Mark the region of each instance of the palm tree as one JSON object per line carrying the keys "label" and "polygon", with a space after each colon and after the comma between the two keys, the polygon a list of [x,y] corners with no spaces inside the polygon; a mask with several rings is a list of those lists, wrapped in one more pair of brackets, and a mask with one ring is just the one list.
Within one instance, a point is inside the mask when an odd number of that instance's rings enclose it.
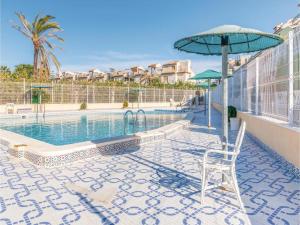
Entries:
{"label": "palm tree", "polygon": [[13,27],[24,35],[32,41],[34,49],[34,56],[33,67],[34,65],[33,74],[33,78],[41,78],[43,74],[39,74],[39,70],[44,72],[45,68],[47,72],[46,75],[46,79],[50,73],[50,58],[53,63],[59,72],[60,64],[56,57],[52,52],[57,46],[51,43],[49,39],[54,39],[63,42],[64,40],[55,33],[63,31],[57,22],[51,21],[56,17],[50,16],[52,15],[47,15],[43,17],[37,15],[32,23],[29,22],[22,13],[16,13],[21,23],[21,26],[17,25],[13,25]]}

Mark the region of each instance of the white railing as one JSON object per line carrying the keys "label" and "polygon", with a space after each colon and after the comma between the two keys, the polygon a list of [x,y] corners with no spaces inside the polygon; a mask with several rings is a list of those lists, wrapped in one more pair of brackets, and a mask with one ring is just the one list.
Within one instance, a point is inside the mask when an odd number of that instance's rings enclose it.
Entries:
{"label": "white railing", "polygon": [[[299,27],[289,33],[289,38],[283,43],[277,47],[260,52],[248,63],[237,70],[229,80],[229,105],[235,106],[238,110],[243,111],[250,112],[257,115],[264,115],[286,121],[292,126],[300,126],[300,27]],[[221,99],[222,89],[220,84],[213,92],[213,101],[222,105],[222,97]]]}
{"label": "white railing", "polygon": [[[65,84],[52,82],[51,83],[42,84],[42,86],[48,86],[51,88],[44,89],[47,99],[47,103],[53,103],[58,104],[62,103],[66,104],[73,103],[84,103],[82,102],[91,103],[122,103],[123,101],[144,103],[151,102],[169,102],[172,98],[175,102],[179,102],[183,99],[189,99],[189,97],[195,95],[195,90],[168,89],[166,88],[140,88],[142,89],[135,88],[112,86],[102,86],[90,84],[91,85],[82,85],[69,83]],[[0,104],[12,103],[19,104],[30,104],[32,100],[33,86],[40,84],[25,82],[0,81]]]}

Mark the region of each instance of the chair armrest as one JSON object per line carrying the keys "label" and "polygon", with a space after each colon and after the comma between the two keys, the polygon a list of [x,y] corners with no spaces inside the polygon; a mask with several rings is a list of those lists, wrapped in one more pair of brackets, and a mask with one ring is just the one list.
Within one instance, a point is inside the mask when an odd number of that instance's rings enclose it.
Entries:
{"label": "chair armrest", "polygon": [[220,154],[225,155],[229,155],[234,156],[232,155],[237,155],[237,153],[235,152],[230,152],[222,150],[207,150],[204,154],[203,162],[205,162],[208,157],[209,154],[212,153]]}
{"label": "chair armrest", "polygon": [[226,145],[230,147],[235,147],[235,145],[234,144],[222,142],[221,144],[224,145]]}
{"label": "chair armrest", "polygon": [[208,148],[212,147],[210,146],[215,144],[218,145],[222,145],[220,146],[226,145],[233,148],[236,146],[233,144],[222,142],[210,142],[209,144],[208,142],[207,148]]}

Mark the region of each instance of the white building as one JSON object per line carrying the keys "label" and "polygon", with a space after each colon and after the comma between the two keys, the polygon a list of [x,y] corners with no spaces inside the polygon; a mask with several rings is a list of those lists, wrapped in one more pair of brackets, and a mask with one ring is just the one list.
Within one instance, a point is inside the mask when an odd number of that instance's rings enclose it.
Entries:
{"label": "white building", "polygon": [[129,76],[129,71],[125,70],[120,70],[122,71],[112,71],[110,74],[110,79],[116,81],[126,81],[128,80],[130,75]]}
{"label": "white building", "polygon": [[97,69],[92,69],[88,72],[89,74],[88,79],[91,80],[96,80],[101,81],[103,82],[108,80],[108,74]]}
{"label": "white building", "polygon": [[75,72],[76,76],[76,80],[88,80],[89,78],[89,73],[87,72]]}
{"label": "white building", "polygon": [[164,83],[175,84],[175,83],[180,81],[184,82],[188,81],[189,78],[193,76],[193,72],[191,68],[191,61],[189,60],[185,60],[183,61],[172,61],[162,65],[161,76],[161,81]]}
{"label": "white building", "polygon": [[69,71],[66,71],[62,72],[62,74],[61,79],[72,80],[76,80],[76,73],[74,72]]}
{"label": "white building", "polygon": [[141,82],[141,80],[145,73],[145,69],[144,68],[139,66],[134,66],[136,67],[132,67],[131,70],[132,77],[134,81],[134,82],[139,83]]}
{"label": "white building", "polygon": [[277,25],[273,28],[275,34],[277,34],[281,36],[282,38],[287,39],[289,31],[293,30],[294,29],[299,26],[300,26],[300,14],[299,14],[292,18],[287,21],[283,23],[281,23]]}

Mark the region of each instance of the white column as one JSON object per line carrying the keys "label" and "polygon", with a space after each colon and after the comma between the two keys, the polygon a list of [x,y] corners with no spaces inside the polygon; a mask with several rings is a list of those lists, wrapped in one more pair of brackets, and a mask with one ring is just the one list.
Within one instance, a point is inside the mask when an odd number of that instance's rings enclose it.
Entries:
{"label": "white column", "polygon": [[211,91],[210,89],[211,81],[212,80],[208,79],[208,126],[210,129],[211,125]]}
{"label": "white column", "polygon": [[256,86],[255,91],[256,89],[255,96],[255,114],[258,115],[259,103],[259,57],[257,57],[256,60],[256,71],[255,86]]}
{"label": "white column", "polygon": [[240,82],[240,110],[243,111],[243,68],[241,67]]}
{"label": "white column", "polygon": [[293,31],[290,31],[289,34],[289,78],[288,95],[288,121],[289,125],[293,126],[293,104],[294,106],[293,99],[293,83],[294,79],[293,64]]}
{"label": "white column", "polygon": [[234,77],[231,77],[231,105],[235,105],[233,106],[237,107],[234,103]]}
{"label": "white column", "polygon": [[[222,115],[223,127],[223,139],[222,141],[226,143],[228,142],[228,79],[227,75],[228,71],[228,43],[222,45],[222,77],[223,101],[223,111]],[[223,145],[223,150],[227,151],[227,144]]]}

